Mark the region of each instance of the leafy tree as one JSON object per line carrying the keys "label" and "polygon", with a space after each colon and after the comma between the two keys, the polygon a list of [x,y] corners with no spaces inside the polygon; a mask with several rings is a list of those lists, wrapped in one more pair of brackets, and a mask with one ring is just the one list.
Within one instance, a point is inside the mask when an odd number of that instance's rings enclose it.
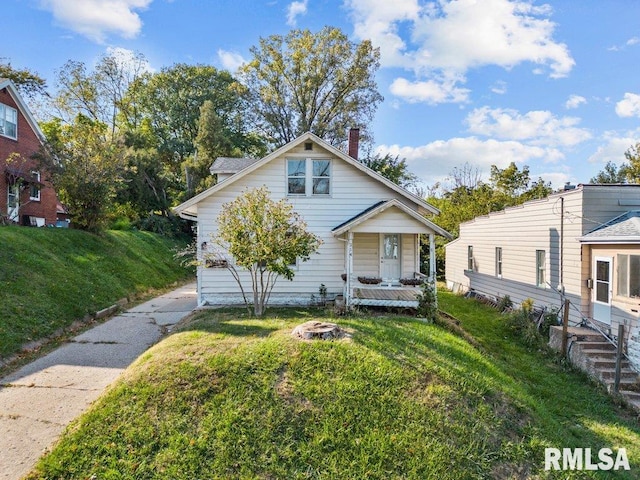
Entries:
{"label": "leafy tree", "polygon": [[158,156],[169,176],[174,179],[177,190],[171,193],[172,198],[180,200],[193,195],[202,177],[198,160],[195,156],[200,125],[201,109],[208,100],[203,121],[214,132],[217,139],[223,145],[231,145],[243,154],[251,152],[254,147],[255,137],[249,134],[248,107],[236,81],[228,72],[216,70],[213,66],[177,64],[156,73],[147,73],[131,86],[130,92],[135,92],[135,102],[138,121],[146,122],[154,136]]}
{"label": "leafy tree", "polygon": [[620,167],[620,172],[625,178],[626,182],[631,183],[640,183],[640,143],[637,143],[630,147],[625,153],[625,157],[629,162]]}
{"label": "leafy tree", "polygon": [[[266,187],[245,191],[234,200],[224,205],[218,219],[218,234],[211,240],[232,257],[226,264],[237,282],[247,305],[249,305],[239,273],[236,266],[245,268],[250,274],[252,286],[254,315],[262,316],[276,281],[281,275],[289,280],[293,279],[295,273],[292,267],[297,261],[306,261],[318,249],[322,242],[320,238],[307,231],[305,223],[286,199],[275,201],[270,198],[270,193]],[[213,256],[225,255],[218,253]]]}
{"label": "leafy tree", "polygon": [[414,187],[418,178],[408,170],[408,166],[405,159],[400,160],[398,155],[394,157],[387,153],[384,157],[378,154],[366,158],[360,161],[365,165],[389,180],[404,188]]}
{"label": "leafy tree", "polygon": [[46,95],[46,81],[40,76],[38,74],[27,69],[17,69],[13,67],[8,59],[0,57],[0,78],[5,78],[9,79],[15,84],[21,95],[31,99],[39,95]]}
{"label": "leafy tree", "polygon": [[242,133],[230,131],[218,114],[212,101],[206,100],[200,108],[200,116],[198,120],[198,132],[195,142],[197,150],[192,159],[187,161],[189,176],[187,184],[187,190],[196,194],[204,190],[214,184],[215,178],[211,175],[209,170],[216,157],[237,157],[248,156],[260,158],[266,154],[266,146],[264,140],[252,133]]}
{"label": "leafy tree", "polygon": [[69,209],[72,225],[78,228],[93,232],[100,232],[105,226],[108,212],[112,206],[124,163],[125,150],[121,144],[110,139],[107,125],[79,114],[72,124],[64,124],[59,118],[42,124],[42,129],[46,136],[47,142],[39,157],[44,166],[51,174],[51,179],[59,194],[62,202],[66,204]]}
{"label": "leafy tree", "polygon": [[112,135],[125,125],[136,124],[136,105],[129,90],[148,69],[148,64],[143,54],[134,54],[126,57],[114,53],[102,56],[93,70],[88,70],[84,62],[69,60],[57,73],[57,84],[58,90],[53,100],[58,116],[70,123],[80,114],[95,121],[99,121],[107,125]]}
{"label": "leafy tree", "polygon": [[590,182],[597,184],[609,184],[626,183],[625,170],[624,164],[619,170],[615,163],[608,161],[604,168],[594,177],[591,178]]}
{"label": "leafy tree", "polygon": [[251,48],[252,60],[241,69],[243,82],[248,90],[252,105],[256,111],[258,125],[275,146],[281,146],[309,130],[337,147],[345,144],[349,127],[360,126],[363,140],[369,136],[362,127],[370,124],[382,96],[378,92],[374,76],[379,66],[380,52],[367,40],[357,44],[350,42],[347,36],[337,28],[326,27],[316,34],[306,30],[293,30],[287,36],[273,35],[267,38],[260,38],[259,46]]}
{"label": "leafy tree", "polygon": [[[452,187],[444,190],[443,195],[429,197],[428,201],[440,210],[440,215],[434,217],[433,221],[456,237],[459,235],[459,225],[478,216],[485,215],[512,206],[521,204],[528,200],[547,197],[552,191],[551,184],[540,178],[531,184],[527,165],[520,171],[513,161],[507,168],[501,169],[494,165],[491,168],[491,179],[488,184],[482,181],[477,170],[467,164],[461,169],[454,169],[450,175],[452,179]],[[436,252],[437,269],[440,276],[444,271],[444,241],[438,237]]]}

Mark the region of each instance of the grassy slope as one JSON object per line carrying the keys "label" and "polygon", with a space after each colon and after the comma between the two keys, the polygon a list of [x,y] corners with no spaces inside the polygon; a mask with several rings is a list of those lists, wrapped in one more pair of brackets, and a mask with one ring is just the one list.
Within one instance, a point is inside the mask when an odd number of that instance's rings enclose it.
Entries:
{"label": "grassy slope", "polygon": [[84,316],[106,307],[121,298],[153,288],[161,288],[186,277],[188,273],[173,260],[174,242],[150,233],[114,231],[98,236],[70,229],[35,229],[3,226],[0,230],[0,357],[5,357],[17,351],[21,345],[31,340],[42,338]]}
{"label": "grassy slope", "polygon": [[583,377],[548,356],[516,345],[494,310],[445,293],[441,297],[441,307],[458,316],[478,342],[476,347],[438,326],[407,317],[365,318],[341,318],[337,321],[354,332],[352,341],[324,342],[298,342],[288,335],[294,325],[313,318],[314,312],[287,310],[274,311],[264,320],[244,319],[241,311],[203,311],[186,326],[144,354],[128,372],[81,420],[71,427],[53,453],[44,458],[30,478],[155,478],[178,479],[205,478],[412,478],[416,479],[553,478],[585,478],[587,472],[544,473],[543,466],[544,447],[627,447],[633,471],[590,475],[596,478],[638,478],[640,428],[635,420]]}

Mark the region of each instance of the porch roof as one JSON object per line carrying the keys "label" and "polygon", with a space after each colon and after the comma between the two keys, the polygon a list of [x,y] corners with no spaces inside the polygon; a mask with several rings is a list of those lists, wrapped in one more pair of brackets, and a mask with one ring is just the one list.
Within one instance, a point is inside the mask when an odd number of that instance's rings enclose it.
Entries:
{"label": "porch roof", "polygon": [[[351,230],[356,231],[370,231],[402,233],[432,233],[440,235],[451,240],[452,236],[448,232],[433,223],[417,212],[396,199],[391,199],[378,202],[371,206],[332,229],[333,236],[339,236]],[[395,225],[385,222],[385,227],[377,226],[373,223],[375,218],[394,211],[402,217],[401,225]]]}
{"label": "porch roof", "polygon": [[617,217],[602,225],[578,239],[581,243],[588,244],[635,244],[640,243],[640,211],[636,211],[627,212]]}

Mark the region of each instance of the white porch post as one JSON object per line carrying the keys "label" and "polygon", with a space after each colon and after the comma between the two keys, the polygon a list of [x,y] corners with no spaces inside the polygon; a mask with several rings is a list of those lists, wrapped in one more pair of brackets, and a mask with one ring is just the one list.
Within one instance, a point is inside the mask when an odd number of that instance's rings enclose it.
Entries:
{"label": "white porch post", "polygon": [[416,254],[415,257],[414,268],[414,272],[419,273],[420,273],[421,259],[421,235],[419,232],[415,237],[414,246]]}
{"label": "white porch post", "polygon": [[353,261],[353,232],[349,229],[347,236],[347,266],[346,271],[347,277],[346,286],[345,305],[347,309],[351,306],[352,288],[352,283]]}
{"label": "white porch post", "polygon": [[434,290],[435,305],[437,309],[438,302],[437,304],[436,272],[436,259],[435,238],[435,234],[430,232],[429,237],[429,270],[430,268],[429,276],[429,280]]}

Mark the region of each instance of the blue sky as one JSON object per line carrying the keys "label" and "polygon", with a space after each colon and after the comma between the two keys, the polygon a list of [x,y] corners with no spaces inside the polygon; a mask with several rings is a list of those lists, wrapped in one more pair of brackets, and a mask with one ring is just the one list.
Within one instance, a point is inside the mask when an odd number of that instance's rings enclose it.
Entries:
{"label": "blue sky", "polygon": [[556,0],[544,1],[474,0],[439,1],[405,0],[4,0],[0,24],[5,38],[0,56],[9,59],[14,67],[32,69],[47,79],[50,91],[55,91],[55,72],[70,58],[91,66],[105,53],[142,52],[153,71],[179,62],[208,64],[233,71],[250,56],[249,48],[258,44],[259,38],[304,27],[316,32],[326,25],[340,27],[354,42],[369,38],[381,51],[381,66],[377,78],[379,91],[384,97],[372,126],[377,151],[401,155],[426,186],[444,182],[452,170],[468,162],[487,181],[491,164],[504,169],[512,160],[520,167],[528,164],[533,180],[540,176],[558,188],[566,182],[587,183],[609,160],[622,164],[625,150],[640,140],[640,81],[637,74],[640,61],[640,2],[633,0]]}

